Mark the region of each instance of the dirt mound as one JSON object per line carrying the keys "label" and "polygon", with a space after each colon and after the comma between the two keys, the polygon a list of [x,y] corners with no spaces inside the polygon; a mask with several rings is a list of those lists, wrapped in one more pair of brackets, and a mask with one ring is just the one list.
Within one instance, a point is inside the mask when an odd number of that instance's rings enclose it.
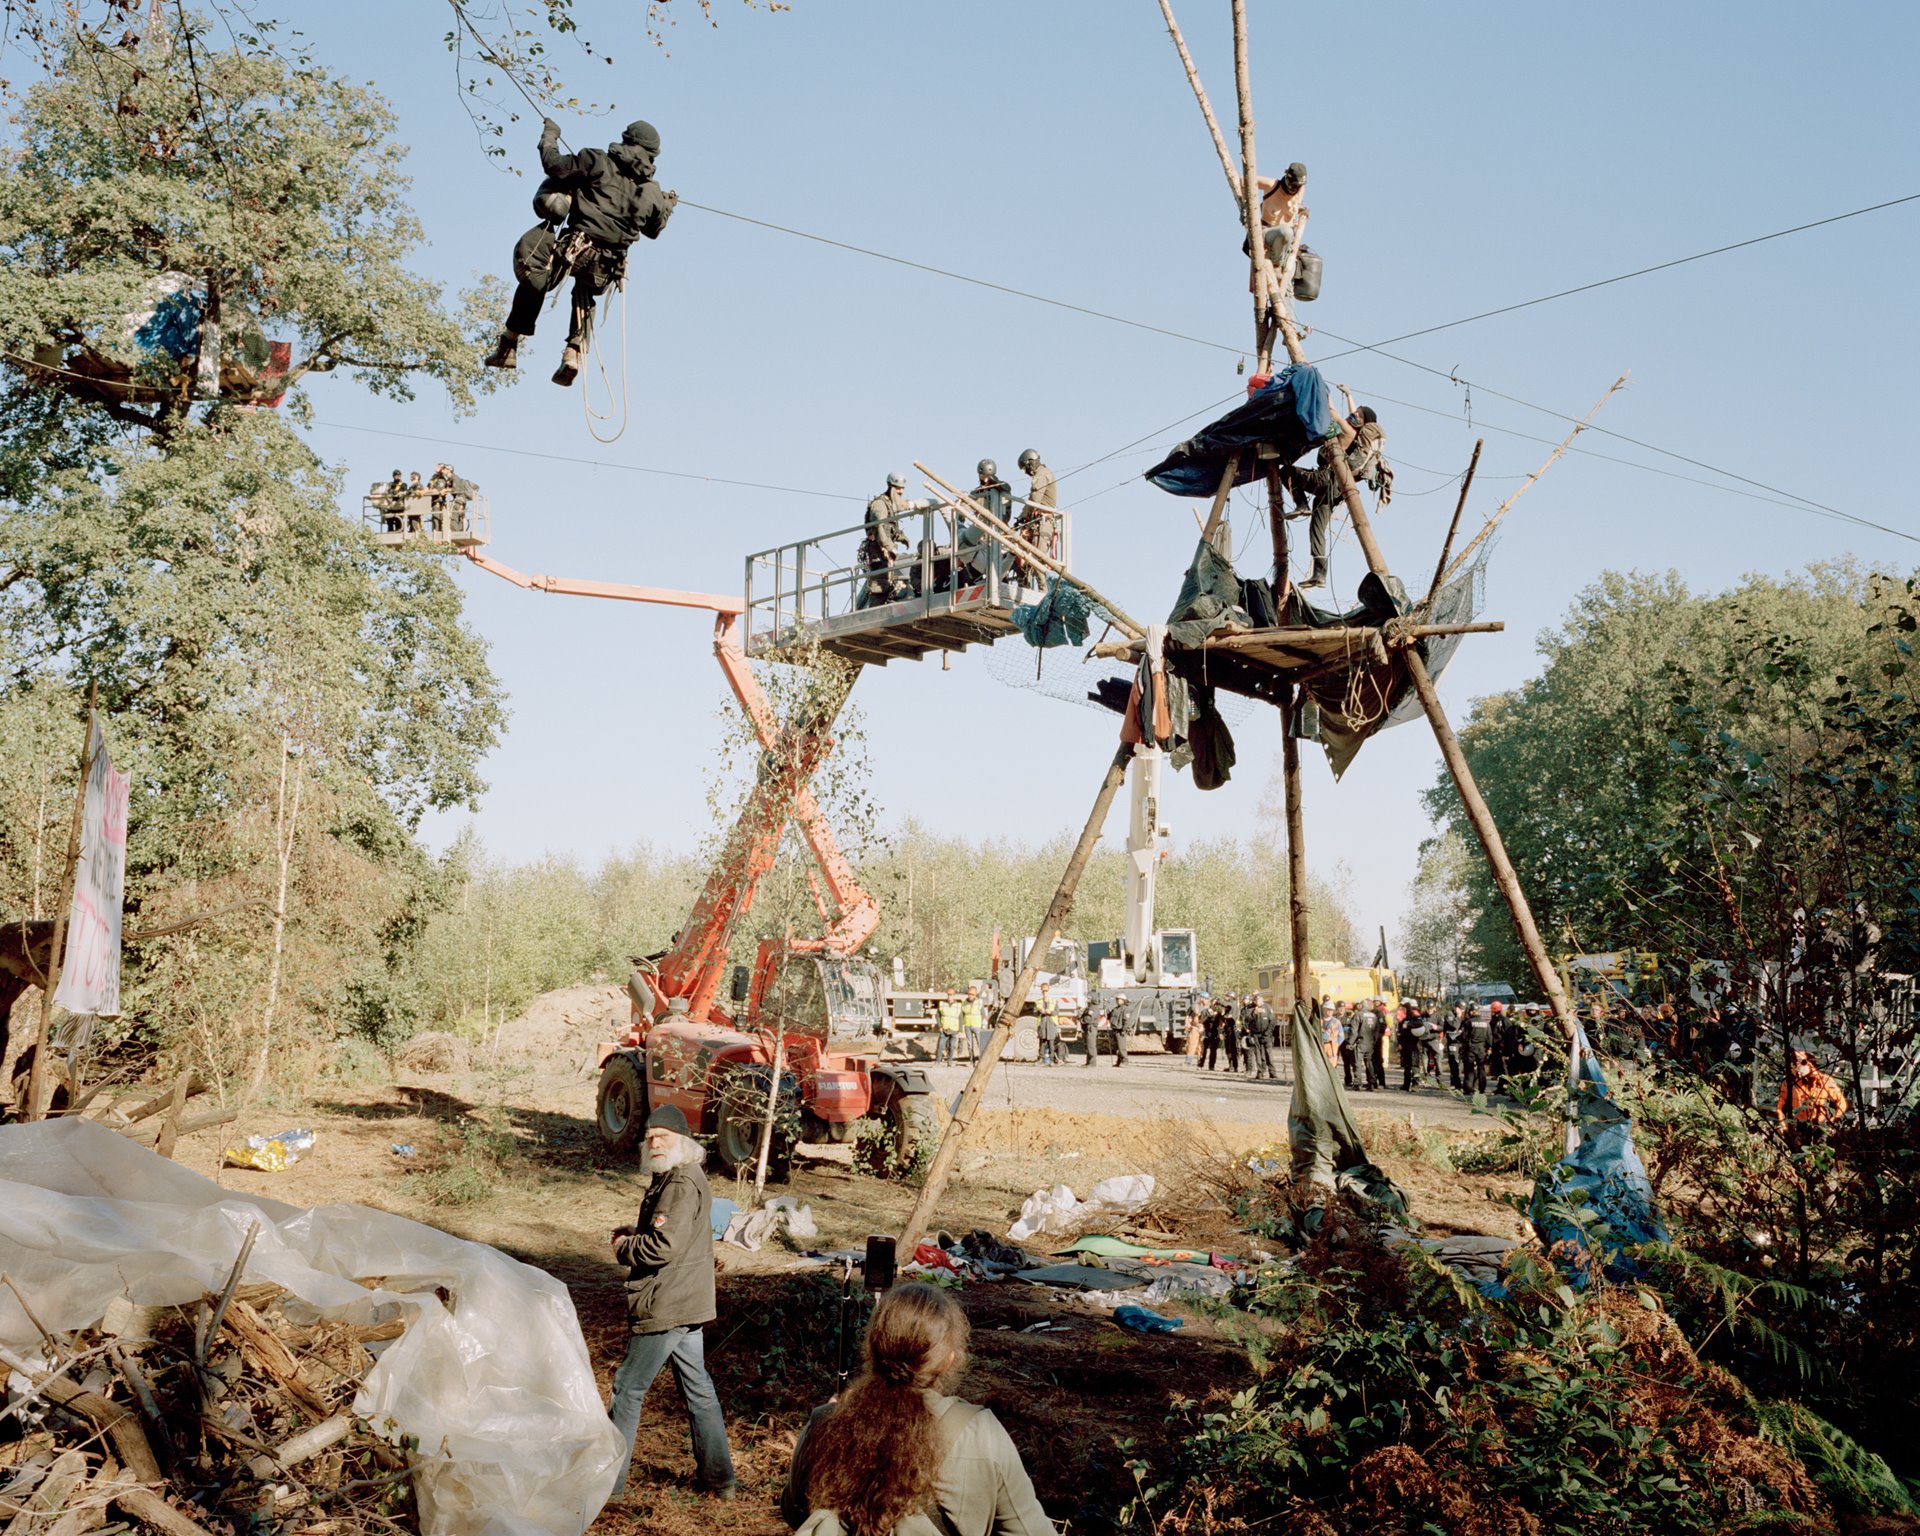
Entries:
{"label": "dirt mound", "polygon": [[625,1030],[628,1013],[628,998],[622,985],[588,983],[557,989],[536,997],[521,1015],[500,1027],[496,1057],[501,1061],[551,1075],[576,1075],[591,1067],[591,1053],[600,1042],[616,1039]]}
{"label": "dirt mound", "polygon": [[397,1066],[410,1071],[434,1073],[454,1073],[468,1070],[470,1063],[469,1043],[446,1031],[427,1031],[413,1037],[400,1046],[393,1057]]}

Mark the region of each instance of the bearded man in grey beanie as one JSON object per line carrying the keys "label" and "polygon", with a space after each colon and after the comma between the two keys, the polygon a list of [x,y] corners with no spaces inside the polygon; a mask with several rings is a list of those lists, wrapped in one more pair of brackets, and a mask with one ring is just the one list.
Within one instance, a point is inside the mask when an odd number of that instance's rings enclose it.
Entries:
{"label": "bearded man in grey beanie", "polygon": [[705,1365],[703,1325],[716,1317],[715,1280],[710,1187],[701,1166],[705,1156],[680,1109],[662,1105],[647,1117],[645,1139],[651,1176],[635,1223],[613,1230],[614,1258],[627,1267],[626,1294],[631,1338],[626,1355],[615,1374],[609,1415],[625,1442],[626,1456],[611,1496],[618,1499],[624,1491],[644,1398],[663,1366],[670,1365],[690,1418],[697,1482],[703,1491],[721,1499],[733,1499],[737,1484],[719,1398]]}

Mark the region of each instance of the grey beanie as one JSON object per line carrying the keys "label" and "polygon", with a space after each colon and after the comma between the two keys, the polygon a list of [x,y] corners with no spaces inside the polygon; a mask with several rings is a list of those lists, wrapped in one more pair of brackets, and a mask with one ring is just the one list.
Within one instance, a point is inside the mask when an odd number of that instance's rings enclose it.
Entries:
{"label": "grey beanie", "polygon": [[626,127],[622,135],[621,143],[639,147],[651,154],[657,154],[661,146],[660,134],[654,126],[643,120],[635,120]]}

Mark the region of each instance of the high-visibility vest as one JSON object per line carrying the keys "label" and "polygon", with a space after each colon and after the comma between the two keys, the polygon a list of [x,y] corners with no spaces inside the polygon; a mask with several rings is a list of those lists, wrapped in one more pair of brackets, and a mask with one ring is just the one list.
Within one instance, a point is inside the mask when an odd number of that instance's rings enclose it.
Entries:
{"label": "high-visibility vest", "polygon": [[955,1033],[961,1028],[961,1005],[955,1000],[941,1000],[937,1006],[937,1020],[940,1033]]}
{"label": "high-visibility vest", "polygon": [[961,1005],[961,1015],[963,1026],[974,1031],[984,1027],[984,1009],[978,999],[967,999]]}

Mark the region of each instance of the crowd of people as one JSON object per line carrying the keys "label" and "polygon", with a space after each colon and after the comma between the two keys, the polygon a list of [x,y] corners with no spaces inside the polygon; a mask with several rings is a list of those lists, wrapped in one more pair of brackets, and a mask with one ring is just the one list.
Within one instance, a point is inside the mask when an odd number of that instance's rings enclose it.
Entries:
{"label": "crowd of people", "polygon": [[468,526],[468,506],[479,494],[477,485],[456,473],[449,464],[441,463],[425,481],[416,469],[409,477],[396,468],[388,480],[374,482],[368,494],[368,501],[380,516],[382,533],[464,532]]}

